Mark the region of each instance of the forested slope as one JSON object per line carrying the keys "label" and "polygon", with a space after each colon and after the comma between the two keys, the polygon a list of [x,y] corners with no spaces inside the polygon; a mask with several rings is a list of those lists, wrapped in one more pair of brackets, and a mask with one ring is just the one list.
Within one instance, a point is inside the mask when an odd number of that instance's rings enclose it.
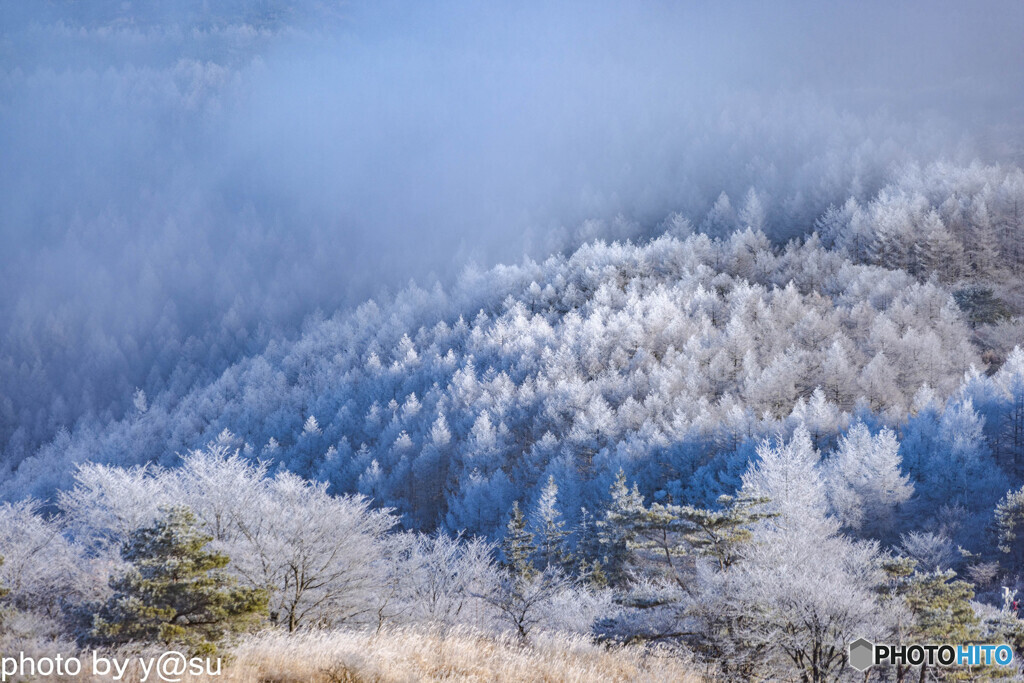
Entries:
{"label": "forested slope", "polygon": [[[832,251],[815,235],[777,247],[755,228],[757,212],[724,218],[721,210],[708,217],[735,231],[714,240],[677,215],[669,219],[664,236],[640,243],[590,243],[568,255],[465,273],[451,290],[410,287],[388,301],[366,303],[351,313],[309,319],[296,342],[271,342],[266,351],[230,367],[218,380],[182,395],[138,396],[135,409],[124,420],[65,433],[20,465],[3,486],[9,499],[28,493],[46,497],[69,483],[76,463],[90,461],[127,465],[156,462],[166,465],[229,429],[246,457],[329,483],[333,492],[360,492],[399,511],[406,527],[495,534],[515,498],[535,499],[549,475],[558,480],[566,513],[574,521],[580,507],[601,500],[620,468],[648,494],[706,503],[736,487],[753,443],[766,436],[789,434],[796,424],[811,424],[818,448],[830,447],[853,420],[908,429],[925,406],[934,406],[939,420],[946,397],[976,399],[971,411],[1000,402],[1014,368],[986,379],[976,321],[956,304],[961,293],[996,282],[1005,308],[1015,305],[1011,274],[1019,265],[1009,236],[982,249],[976,232],[1005,234],[1021,192],[1020,172],[974,166],[951,175],[941,167],[910,173],[863,208],[852,201],[819,220]],[[1014,331],[1009,309],[994,321]],[[993,360],[1005,357],[1008,347],[986,349]]]}
{"label": "forested slope", "polygon": [[[1024,659],[1024,293],[1024,172],[1021,168],[1024,6],[1012,0],[910,3],[506,3],[303,0],[187,0],[176,3],[43,1],[0,5],[0,654],[44,660],[57,654],[130,658],[159,648],[224,659],[226,679],[562,678],[850,681],[866,678],[851,668],[846,648],[857,637],[888,644],[1003,643]],[[1018,669],[975,664],[887,668],[885,679],[1019,679]]]}

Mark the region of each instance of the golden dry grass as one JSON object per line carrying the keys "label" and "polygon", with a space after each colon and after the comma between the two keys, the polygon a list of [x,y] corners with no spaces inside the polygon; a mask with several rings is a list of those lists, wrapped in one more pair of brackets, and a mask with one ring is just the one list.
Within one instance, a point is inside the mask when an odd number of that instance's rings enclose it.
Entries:
{"label": "golden dry grass", "polygon": [[[513,638],[497,638],[464,631],[443,636],[411,630],[397,630],[377,635],[357,632],[331,632],[300,634],[264,633],[242,642],[233,651],[233,661],[225,664],[219,677],[184,677],[181,683],[388,683],[430,681],[547,682],[638,681],[695,682],[701,679],[689,670],[685,661],[667,650],[628,646],[605,647],[581,638],[561,636],[540,636],[530,645],[523,645]],[[141,674],[136,669],[124,678],[131,683],[138,683]]]}

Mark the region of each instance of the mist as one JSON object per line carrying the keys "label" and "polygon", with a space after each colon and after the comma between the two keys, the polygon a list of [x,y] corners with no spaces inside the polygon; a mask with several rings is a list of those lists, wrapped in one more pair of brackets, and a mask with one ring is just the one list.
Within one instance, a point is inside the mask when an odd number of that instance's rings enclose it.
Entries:
{"label": "mist", "polygon": [[1024,115],[1024,7],[1019,2],[799,3],[776,4],[574,3],[543,4],[263,2],[231,3],[48,2],[0,9],[0,417],[0,443],[8,466],[84,416],[105,420],[124,412],[135,389],[181,392],[279,337],[294,336],[306,315],[344,307],[410,281],[448,280],[466,264],[539,258],[591,238],[634,239],[653,235],[673,211],[699,222],[723,191],[738,203],[751,188],[764,200],[769,235],[779,242],[810,231],[815,217],[832,202],[872,193],[898,165],[935,160],[1021,162]]}

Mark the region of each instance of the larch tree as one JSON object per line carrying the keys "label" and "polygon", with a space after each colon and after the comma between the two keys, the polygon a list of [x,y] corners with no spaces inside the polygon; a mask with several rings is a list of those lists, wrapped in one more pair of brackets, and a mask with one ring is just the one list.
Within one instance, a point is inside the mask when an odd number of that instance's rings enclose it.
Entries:
{"label": "larch tree", "polygon": [[744,559],[729,570],[743,588],[747,603],[752,603],[751,615],[761,615],[748,621],[743,630],[758,633],[771,626],[777,634],[770,650],[781,664],[796,669],[802,680],[818,683],[834,680],[846,664],[846,645],[853,639],[866,634],[880,638],[888,630],[886,613],[873,598],[881,569],[875,544],[852,541],[838,533],[840,524],[828,515],[827,494],[819,472],[820,455],[814,450],[807,429],[798,426],[789,442],[764,442],[758,450],[759,458],[743,478],[743,494],[771,499],[766,508],[775,514],[758,522]]}
{"label": "larch tree", "polygon": [[1024,565],[1024,486],[1019,489],[1009,491],[997,505],[994,512],[994,525],[998,549],[1004,556],[1007,568],[1018,568]]}
{"label": "larch tree", "polygon": [[[537,551],[533,534],[529,531],[526,518],[515,501],[506,528],[506,534],[501,546],[503,556],[502,571],[496,585],[488,591],[477,596],[496,609],[502,622],[511,625],[518,636],[525,640],[535,628],[551,619],[551,611],[563,603],[589,601],[590,593],[585,587],[577,585],[565,575],[560,567],[549,565],[539,571],[533,564],[532,559]],[[597,612],[588,617],[591,623],[596,617]]]}
{"label": "larch tree", "polygon": [[1013,349],[1002,366],[993,378],[1001,393],[991,419],[994,436],[996,454],[1001,464],[1009,471],[1019,475],[1024,471],[1024,351],[1018,346]]}
{"label": "larch tree", "polygon": [[858,421],[839,441],[838,447],[825,464],[825,477],[828,483],[829,499],[833,510],[846,527],[856,530],[862,530],[868,535],[888,532],[894,520],[894,513],[898,506],[908,501],[914,491],[908,477],[900,472],[899,444],[893,431],[885,429],[873,436],[865,425]]}
{"label": "larch tree", "polygon": [[536,542],[535,565],[542,570],[548,567],[566,568],[571,566],[572,558],[566,546],[569,533],[565,528],[565,522],[558,507],[558,488],[553,476],[549,476],[548,480],[543,489],[533,514],[534,537]]}

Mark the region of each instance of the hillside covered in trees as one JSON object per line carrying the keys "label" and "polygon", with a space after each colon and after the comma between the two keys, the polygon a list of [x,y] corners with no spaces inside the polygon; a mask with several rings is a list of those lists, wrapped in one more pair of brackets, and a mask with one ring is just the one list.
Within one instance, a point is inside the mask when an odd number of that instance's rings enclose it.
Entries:
{"label": "hillside covered in trees", "polygon": [[[1018,70],[1021,7],[990,0],[991,12],[882,6],[869,22],[857,8],[793,6],[706,9],[561,3],[523,8],[331,2],[190,2],[164,7],[48,0],[36,6],[0,6],[0,544],[0,653],[134,655],[172,650],[225,663],[227,680],[592,679],[766,681],[1019,679],[1024,645],[1024,321],[1024,182]],[[857,637],[880,643],[1009,644],[1014,666],[884,667],[855,673],[846,648]]]}
{"label": "hillside covered in trees", "polygon": [[[16,466],[5,482],[3,584],[34,627],[96,643],[116,642],[117,592],[128,589],[136,534],[182,506],[236,586],[263,595],[253,603],[269,622],[290,631],[337,626],[460,625],[520,634],[559,629],[611,638],[676,642],[725,677],[784,669],[843,671],[846,642],[865,633],[882,640],[923,616],[936,600],[980,600],[948,626],[978,639],[1024,638],[1003,603],[1002,585],[1018,591],[1020,492],[1024,479],[1024,350],[1011,346],[1021,328],[1017,253],[1011,240],[1024,185],[1019,168],[937,166],[910,169],[863,205],[853,200],[824,213],[808,236],[778,245],[765,236],[755,193],[732,215],[724,197],[702,222],[670,215],[660,236],[639,242],[592,242],[567,255],[464,273],[452,288],[408,288],[389,299],[305,322],[302,334],[231,366],[216,380],[183,393],[136,394],[133,410],[122,419],[68,430]],[[808,652],[825,647],[833,654],[810,664]],[[808,612],[827,626],[807,632]],[[993,240],[979,250],[979,232]]]}

